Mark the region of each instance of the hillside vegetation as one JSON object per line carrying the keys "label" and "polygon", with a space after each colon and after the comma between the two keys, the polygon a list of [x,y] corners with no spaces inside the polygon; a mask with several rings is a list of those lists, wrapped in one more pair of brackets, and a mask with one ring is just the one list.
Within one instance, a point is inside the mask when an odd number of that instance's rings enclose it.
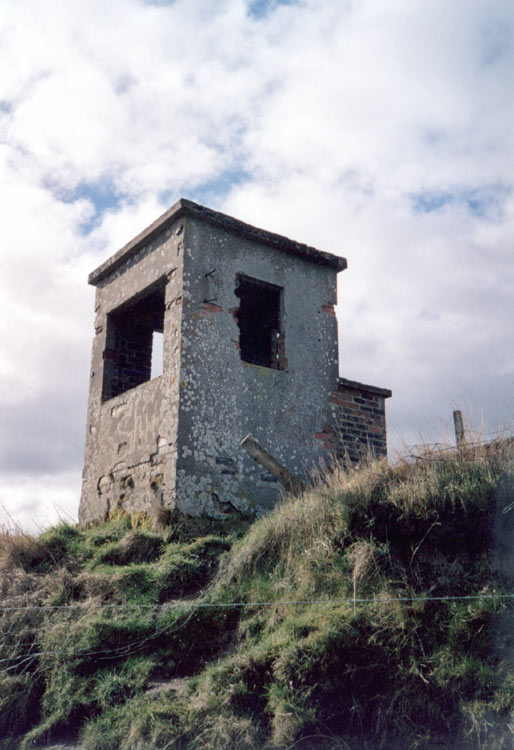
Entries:
{"label": "hillside vegetation", "polygon": [[287,498],[272,514],[251,524],[249,520],[172,519],[159,531],[136,527],[122,514],[87,530],[63,524],[37,537],[6,531],[0,539],[1,638],[0,659],[0,748],[28,748],[75,737],[86,750],[207,749],[247,750],[316,748],[347,750],[453,747],[511,749],[514,743],[514,668],[511,660],[512,592],[491,558],[491,532],[497,499],[514,497],[514,449],[510,443],[487,448],[443,453],[392,468],[383,460],[354,471],[339,466],[300,498]]}

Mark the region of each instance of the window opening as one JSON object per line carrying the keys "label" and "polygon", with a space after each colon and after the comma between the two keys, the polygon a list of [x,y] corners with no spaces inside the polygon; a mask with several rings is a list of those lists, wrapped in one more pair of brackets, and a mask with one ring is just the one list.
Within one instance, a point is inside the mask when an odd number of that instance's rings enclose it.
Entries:
{"label": "window opening", "polygon": [[240,334],[239,341],[241,359],[246,362],[274,369],[284,369],[283,344],[283,337],[281,333],[281,287],[241,275],[237,275],[236,295],[240,300],[237,317]]}
{"label": "window opening", "polygon": [[153,379],[163,374],[163,341],[164,337],[162,332],[158,331],[153,331],[152,338],[152,347],[151,370],[151,375],[150,379]]}
{"label": "window opening", "polygon": [[165,290],[164,283],[160,283],[116,309],[107,315],[107,326],[106,347],[103,354],[104,359],[102,397],[103,402],[162,374],[162,349],[165,303]]}

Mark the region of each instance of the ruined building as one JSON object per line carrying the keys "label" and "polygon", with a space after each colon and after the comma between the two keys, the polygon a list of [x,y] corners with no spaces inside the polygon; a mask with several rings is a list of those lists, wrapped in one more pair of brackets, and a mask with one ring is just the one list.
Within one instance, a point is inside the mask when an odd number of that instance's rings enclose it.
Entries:
{"label": "ruined building", "polygon": [[[335,313],[337,273],[346,267],[346,260],[263,230],[182,199],[166,213],[89,275],[89,283],[96,287],[96,308],[80,519],[82,523],[101,518],[120,504],[130,513],[144,511],[154,515],[161,506],[195,514],[223,515],[234,510],[265,511],[276,502],[281,490],[274,478],[239,445],[248,433],[299,478],[305,477],[316,463],[330,454],[348,455],[354,461],[367,451],[386,455],[385,402],[391,391],[338,377],[338,339]],[[155,368],[160,339],[162,343],[162,372]]]}

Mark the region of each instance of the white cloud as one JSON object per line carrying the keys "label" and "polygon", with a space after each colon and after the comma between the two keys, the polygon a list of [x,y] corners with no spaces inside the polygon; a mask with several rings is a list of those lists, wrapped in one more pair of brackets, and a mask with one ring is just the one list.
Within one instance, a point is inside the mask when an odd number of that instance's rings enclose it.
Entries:
{"label": "white cloud", "polygon": [[37,478],[28,477],[22,474],[18,475],[12,475],[3,479],[0,491],[0,516],[2,528],[18,526],[31,533],[37,533],[61,521],[76,522],[77,518],[77,497],[80,491],[80,473],[74,472],[57,472],[47,473],[43,471],[38,474]]}
{"label": "white cloud", "polygon": [[349,258],[340,286],[341,367],[345,376],[394,388],[388,411],[391,436],[414,441],[419,431],[436,440],[453,408],[464,407],[489,430],[499,421],[510,423],[513,415],[512,268],[514,143],[511,77],[514,60],[514,8],[499,0],[474,0],[464,3],[363,0],[257,4],[236,0],[177,0],[173,2],[49,0],[4,0],[0,12],[0,197],[2,208],[0,414],[0,495],[22,519],[38,517],[58,493],[71,508],[79,483],[93,313],[92,290],[86,286],[87,273],[164,211],[180,195],[203,199],[245,220]]}

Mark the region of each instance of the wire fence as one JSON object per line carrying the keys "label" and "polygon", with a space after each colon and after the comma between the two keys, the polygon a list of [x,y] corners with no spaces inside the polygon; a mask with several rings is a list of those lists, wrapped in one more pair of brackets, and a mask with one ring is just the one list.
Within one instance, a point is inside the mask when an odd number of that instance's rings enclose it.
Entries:
{"label": "wire fence", "polygon": [[406,447],[405,452],[401,457],[399,461],[407,459],[422,460],[435,459],[442,454],[452,453],[462,458],[466,451],[470,452],[474,449],[482,448],[508,446],[514,444],[514,438],[510,430],[504,434],[486,438],[482,436],[476,439],[467,438],[462,444],[458,446],[445,443],[425,443],[411,444]]}
{"label": "wire fence", "polygon": [[[206,601],[202,598],[176,600],[160,603],[122,602],[118,603],[85,601],[59,605],[37,604],[12,604],[14,597],[7,603],[0,603],[0,635],[4,639],[0,646],[0,672],[31,670],[42,658],[71,659],[115,659],[141,652],[152,641],[186,627],[196,611],[208,609],[248,609],[294,607],[324,607],[338,605],[370,605],[385,606],[397,603],[405,604],[467,602],[482,600],[495,600],[505,606],[514,600],[514,593],[491,592],[464,594],[449,594],[436,596],[416,595],[360,597],[340,597],[317,599],[294,599],[262,601],[240,601],[224,602]],[[76,633],[68,638],[63,631],[62,648],[54,651],[38,648],[36,641],[36,631],[56,613],[69,613],[80,617],[84,611],[101,612],[108,617],[110,613],[117,618],[121,615],[130,616],[135,612],[143,612],[150,618],[155,615],[155,622],[147,621],[145,627],[152,630],[119,645],[93,649],[75,643],[73,648],[69,648],[70,639],[76,638]],[[444,444],[421,444],[409,446],[408,458],[423,461],[430,460],[443,453],[452,452],[456,453],[492,445],[512,445],[514,441],[511,430],[505,430],[502,435],[496,430],[492,440],[481,433],[480,439],[472,440],[469,432],[465,443],[460,446]],[[174,619],[159,624],[158,616],[175,613]],[[69,621],[64,620],[59,623],[64,629],[78,622],[78,619]],[[504,514],[514,509],[513,501],[502,510]],[[10,656],[1,656],[12,647],[14,651]],[[26,622],[27,618],[37,616],[37,621]],[[25,640],[34,641],[29,645]]]}
{"label": "wire fence", "polygon": [[[10,636],[19,642],[14,645],[15,653],[0,659],[0,672],[20,674],[35,667],[39,672],[51,665],[41,665],[38,660],[52,658],[60,660],[80,660],[94,658],[98,660],[112,660],[140,653],[148,645],[165,635],[169,635],[185,627],[198,609],[230,609],[276,607],[296,607],[307,606],[324,607],[332,605],[365,605],[372,604],[385,606],[393,603],[468,602],[482,600],[493,600],[504,603],[514,599],[514,593],[488,592],[462,595],[417,596],[344,597],[336,598],[265,601],[209,602],[194,600],[182,600],[156,604],[128,603],[120,604],[83,602],[65,605],[46,605],[0,606],[0,614],[30,613],[35,614],[69,611],[79,615],[84,608],[90,611],[116,611],[117,616],[122,608],[128,616],[141,609],[158,613],[179,611],[184,617],[160,624],[156,619],[152,631],[135,637],[125,634],[129,641],[116,646],[112,645],[106,648],[93,648],[81,647],[79,643],[68,649],[65,634],[61,636],[62,649],[56,650],[38,649],[36,642],[24,650],[22,644],[24,636],[34,636],[35,632],[43,623],[40,619],[16,632],[15,623],[4,623],[4,638]],[[0,647],[0,653],[10,646],[4,642]],[[16,652],[16,644],[21,650]],[[147,622],[146,627],[152,626]],[[67,624],[72,627],[73,622]]]}
{"label": "wire fence", "polygon": [[27,610],[44,610],[48,611],[84,608],[118,608],[175,609],[184,607],[201,608],[230,608],[315,605],[324,606],[334,603],[340,604],[349,603],[364,603],[387,604],[394,602],[447,601],[460,600],[514,598],[514,593],[506,593],[497,592],[489,594],[483,593],[464,595],[417,596],[408,596],[394,597],[390,596],[363,598],[356,598],[352,597],[315,599],[255,601],[247,602],[202,602],[183,600],[161,603],[152,603],[148,604],[135,602],[92,604],[88,602],[80,602],[64,605],[33,605],[0,607],[0,612]]}

